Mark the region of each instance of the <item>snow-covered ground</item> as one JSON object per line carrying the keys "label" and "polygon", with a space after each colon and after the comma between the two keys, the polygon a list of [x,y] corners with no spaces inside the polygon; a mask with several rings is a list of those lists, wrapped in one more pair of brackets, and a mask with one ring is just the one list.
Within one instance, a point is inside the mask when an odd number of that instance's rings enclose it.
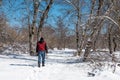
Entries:
{"label": "snow-covered ground", "polygon": [[92,71],[92,69],[89,65],[91,64],[88,62],[81,62],[79,58],[74,56],[73,55],[73,50],[66,49],[68,50],[53,50],[49,51],[48,55],[47,56],[46,63],[45,67],[38,68],[37,65],[37,56],[30,56],[26,54],[13,54],[9,52],[9,54],[7,54],[5,53],[0,55],[0,79],[3,80],[120,80],[119,75],[120,77],[120,67],[118,66],[116,66],[116,70],[115,73],[112,73],[112,69],[109,67],[103,67],[103,69],[101,70],[97,69],[92,73],[96,73],[95,74],[94,76],[88,75],[89,74],[87,73]]}

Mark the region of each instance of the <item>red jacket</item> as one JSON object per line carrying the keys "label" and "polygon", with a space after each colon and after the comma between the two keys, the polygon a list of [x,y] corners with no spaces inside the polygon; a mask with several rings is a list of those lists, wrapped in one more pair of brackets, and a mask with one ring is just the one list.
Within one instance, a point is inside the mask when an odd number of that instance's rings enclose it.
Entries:
{"label": "red jacket", "polygon": [[49,52],[47,50],[47,46],[45,41],[41,43],[39,42],[37,42],[36,52],[40,51],[44,51]]}

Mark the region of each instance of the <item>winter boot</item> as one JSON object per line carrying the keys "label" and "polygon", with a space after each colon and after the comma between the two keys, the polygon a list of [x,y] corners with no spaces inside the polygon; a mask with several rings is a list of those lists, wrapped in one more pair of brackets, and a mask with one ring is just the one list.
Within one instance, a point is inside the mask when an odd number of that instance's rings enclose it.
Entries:
{"label": "winter boot", "polygon": [[40,62],[38,62],[38,67],[40,67]]}
{"label": "winter boot", "polygon": [[45,66],[44,62],[42,62],[42,66]]}

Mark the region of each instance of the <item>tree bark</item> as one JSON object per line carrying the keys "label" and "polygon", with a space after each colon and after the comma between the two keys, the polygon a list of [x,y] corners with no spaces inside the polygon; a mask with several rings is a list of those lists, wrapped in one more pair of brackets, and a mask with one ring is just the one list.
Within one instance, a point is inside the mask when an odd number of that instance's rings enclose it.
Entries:
{"label": "tree bark", "polygon": [[85,60],[87,59],[91,49],[92,43],[90,40],[88,40],[85,51],[83,61],[87,61]]}
{"label": "tree bark", "polygon": [[79,32],[80,20],[81,20],[80,13],[80,1],[78,1],[77,14],[77,18],[76,31],[76,40],[77,50],[77,54],[79,57],[81,53],[80,49],[80,45]]}
{"label": "tree bark", "polygon": [[[111,28],[108,28],[108,46],[110,54],[112,54],[112,47],[111,34]],[[111,27],[111,26],[110,25],[110,27]]]}
{"label": "tree bark", "polygon": [[114,47],[114,53],[116,51],[117,45],[116,40],[115,42],[115,37],[113,37],[113,41]]}
{"label": "tree bark", "polygon": [[40,36],[41,38],[42,32],[42,28],[44,24],[44,21],[47,16],[50,9],[52,5],[54,0],[50,0],[50,1],[44,12],[41,17],[40,22],[40,24],[38,28],[37,37],[37,41],[39,41]]}
{"label": "tree bark", "polygon": [[34,0],[33,7],[34,5],[34,11],[33,18],[32,27],[30,29],[30,36],[29,34],[30,40],[30,44],[29,42],[30,46],[29,44],[30,48],[30,54],[31,56],[34,55],[35,51],[34,44],[34,38],[35,32],[36,22],[38,10],[39,6],[39,2],[37,2]]}

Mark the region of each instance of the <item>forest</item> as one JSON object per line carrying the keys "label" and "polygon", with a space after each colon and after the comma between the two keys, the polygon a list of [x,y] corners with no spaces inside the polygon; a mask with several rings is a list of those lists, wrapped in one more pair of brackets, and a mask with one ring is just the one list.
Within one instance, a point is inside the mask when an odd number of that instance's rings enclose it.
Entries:
{"label": "forest", "polygon": [[49,49],[58,48],[58,49],[62,49],[67,48],[75,49],[78,51],[74,54],[80,56],[84,51],[84,56],[87,57],[91,51],[97,52],[106,51],[106,50],[111,54],[116,51],[120,50],[120,4],[119,6],[120,0],[19,0],[21,1],[15,0],[0,0],[0,49],[3,50],[4,46],[9,45],[13,47],[13,48],[20,47],[19,44],[25,45],[29,48],[23,48],[28,51],[30,55],[35,55],[35,51],[36,43],[40,38],[41,36],[44,37],[47,43]]}
{"label": "forest", "polygon": [[[120,72],[120,0],[0,0],[0,79],[7,80],[119,80]],[[42,67],[39,65],[41,64],[39,60],[42,60],[39,55],[41,54],[36,52],[36,46],[38,46],[38,41],[40,42],[41,36],[45,41],[45,48],[48,47],[48,52],[44,52],[44,59],[42,62]]]}

